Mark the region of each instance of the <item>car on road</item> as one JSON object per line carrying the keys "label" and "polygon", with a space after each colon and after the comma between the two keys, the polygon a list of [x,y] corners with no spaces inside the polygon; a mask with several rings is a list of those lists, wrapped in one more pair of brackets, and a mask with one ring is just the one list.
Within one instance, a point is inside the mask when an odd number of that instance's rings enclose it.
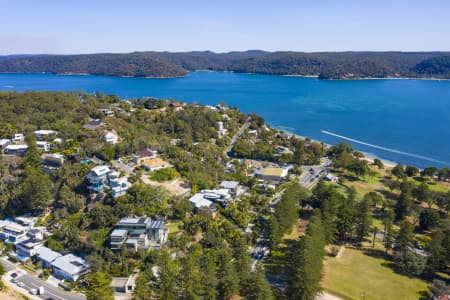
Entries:
{"label": "car on road", "polygon": [[17,273],[13,272],[12,274],[11,272],[11,277],[14,278],[15,278],[19,275]]}
{"label": "car on road", "polygon": [[32,288],[29,292],[31,293],[29,294],[36,295],[38,294],[38,290],[36,288]]}
{"label": "car on road", "polygon": [[26,285],[22,282],[17,282],[17,284],[19,287],[23,287]]}
{"label": "car on road", "polygon": [[17,279],[16,278],[12,278],[11,281],[13,283],[17,283]]}

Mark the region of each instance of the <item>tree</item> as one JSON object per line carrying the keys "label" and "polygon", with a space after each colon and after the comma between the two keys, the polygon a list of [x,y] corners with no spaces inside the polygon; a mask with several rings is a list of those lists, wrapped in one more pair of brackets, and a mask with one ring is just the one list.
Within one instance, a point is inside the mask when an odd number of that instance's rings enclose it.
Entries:
{"label": "tree", "polygon": [[423,230],[427,230],[432,228],[438,225],[439,223],[440,218],[438,212],[430,208],[426,208],[428,209],[423,209],[420,213],[419,220],[420,228]]}
{"label": "tree", "polygon": [[412,177],[418,174],[419,173],[419,169],[413,166],[406,166],[405,171],[405,172],[408,177]]}
{"label": "tree", "polygon": [[412,205],[412,197],[411,192],[408,188],[404,188],[406,189],[403,189],[398,198],[395,207],[396,216],[398,220],[401,220],[407,216],[409,212]]}
{"label": "tree", "polygon": [[321,290],[320,283],[322,276],[323,258],[325,253],[324,248],[326,242],[322,222],[319,216],[313,216],[308,226],[306,234],[298,243],[294,249],[292,256],[292,260],[287,292],[289,299],[308,300],[313,300]]}
{"label": "tree", "polygon": [[243,285],[244,285],[241,295],[245,297],[245,299],[266,300],[273,300],[274,296],[271,287],[266,278],[264,270],[258,266],[256,272],[251,273],[249,278],[247,278]]}
{"label": "tree", "polygon": [[404,168],[404,166],[400,164],[397,164],[391,171],[392,175],[396,176],[398,178],[404,178],[406,176]]}
{"label": "tree", "polygon": [[368,235],[370,231],[371,223],[371,207],[372,203],[368,197],[364,197],[364,199],[357,205],[355,219],[355,225],[356,229],[357,237],[360,243],[363,241],[364,237]]}
{"label": "tree", "polygon": [[375,165],[379,168],[377,169],[382,169],[384,168],[384,164],[383,163],[380,159],[376,158],[373,160],[374,165]]}
{"label": "tree", "polygon": [[435,167],[427,167],[422,171],[422,175],[425,176],[432,177],[436,175],[438,173],[438,169]]}
{"label": "tree", "polygon": [[416,276],[420,276],[425,269],[426,265],[426,259],[423,257],[416,254],[410,249],[406,249],[405,251],[395,253],[395,256],[398,261],[398,265],[400,269],[404,274]]}
{"label": "tree", "polygon": [[218,264],[217,269],[217,275],[218,283],[217,290],[219,299],[228,299],[239,292],[239,278],[232,260],[232,257],[228,249],[221,249],[217,251],[217,260]]}
{"label": "tree", "polygon": [[182,258],[181,263],[181,269],[179,273],[178,280],[179,299],[188,300],[193,300],[200,299],[201,286],[201,275],[199,267],[199,252],[194,250],[194,252],[189,253],[186,257]]}
{"label": "tree", "polygon": [[113,293],[110,287],[111,278],[105,274],[100,272],[96,272],[88,275],[88,279],[89,287],[86,291],[86,298],[89,300],[113,300]]}
{"label": "tree", "polygon": [[215,261],[215,254],[214,250],[210,250],[205,252],[202,256],[201,262],[200,263],[202,279],[201,281],[203,286],[203,295],[204,299],[209,300],[213,300],[217,299],[217,289],[218,285],[217,272],[217,267]]}
{"label": "tree", "polygon": [[0,263],[0,280],[1,278],[6,272],[5,268],[4,268],[3,264]]}
{"label": "tree", "polygon": [[432,234],[432,238],[429,244],[429,252],[430,254],[428,258],[427,265],[430,272],[433,273],[440,270],[445,270],[450,262],[450,240],[449,233],[450,235],[450,230],[438,230]]}
{"label": "tree", "polygon": [[27,152],[26,152],[24,160],[24,164],[25,168],[32,168],[37,169],[41,167],[42,159],[41,159],[39,151],[37,147],[35,135],[31,132],[30,134],[26,136],[26,142],[28,146]]}
{"label": "tree", "polygon": [[25,178],[23,184],[23,197],[25,201],[25,208],[33,210],[41,210],[47,208],[50,203],[53,199],[53,195],[51,189],[52,183],[48,175],[43,173],[40,169],[36,169],[32,167],[26,167],[25,172]]}
{"label": "tree", "polygon": [[362,176],[366,175],[369,171],[370,169],[368,165],[367,166],[367,161],[364,160],[354,159],[352,163],[350,163],[347,167],[348,170],[352,172],[357,176]]}
{"label": "tree", "polygon": [[157,291],[158,299],[173,300],[177,299],[177,293],[176,289],[175,280],[177,272],[176,265],[173,261],[169,253],[165,250],[161,250],[159,254],[160,254],[157,260],[158,272],[158,287]]}
{"label": "tree", "polygon": [[400,225],[400,228],[396,238],[395,246],[394,248],[396,252],[405,252],[408,248],[414,237],[413,232],[414,228],[412,224],[406,221],[402,221]]}
{"label": "tree", "polygon": [[140,272],[138,277],[136,281],[136,286],[135,290],[133,294],[133,300],[144,300],[151,299],[152,293],[150,286],[150,280],[148,276],[145,272]]}

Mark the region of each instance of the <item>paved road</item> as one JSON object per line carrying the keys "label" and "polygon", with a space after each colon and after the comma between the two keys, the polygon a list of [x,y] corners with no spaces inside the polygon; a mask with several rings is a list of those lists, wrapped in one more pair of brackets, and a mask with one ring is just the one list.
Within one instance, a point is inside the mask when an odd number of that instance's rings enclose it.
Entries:
{"label": "paved road", "polygon": [[[37,295],[41,299],[67,300],[85,300],[86,298],[82,295],[70,293],[64,291],[54,286],[49,284],[35,276],[30,275],[25,271],[17,267],[6,259],[7,258],[0,258],[0,262],[5,268],[7,272],[4,280],[11,280],[11,273],[16,273],[19,275],[16,279],[20,282],[22,282],[25,284],[24,288],[27,292],[33,288],[38,288],[43,285],[45,291],[44,295]],[[14,285],[17,290],[20,290],[20,286]]]}
{"label": "paved road", "polygon": [[246,131],[249,126],[251,121],[251,117],[248,117],[245,123],[244,124],[233,137],[231,142],[229,146],[228,146],[226,150],[226,154],[230,153],[232,149],[241,135]]}
{"label": "paved road", "polygon": [[332,162],[327,157],[320,165],[316,166],[302,166],[303,172],[300,177],[299,182],[300,185],[306,187],[306,188],[310,188],[319,181],[319,179],[325,175],[326,175],[327,168],[329,168],[330,167]]}

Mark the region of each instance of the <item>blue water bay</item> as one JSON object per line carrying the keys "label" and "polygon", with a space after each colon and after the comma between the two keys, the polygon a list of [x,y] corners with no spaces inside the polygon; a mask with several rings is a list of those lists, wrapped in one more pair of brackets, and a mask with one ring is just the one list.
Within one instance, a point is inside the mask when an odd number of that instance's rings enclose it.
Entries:
{"label": "blue water bay", "polygon": [[254,112],[264,117],[267,122],[276,127],[304,136],[330,143],[345,141],[353,144],[355,148],[388,160],[424,167],[431,165],[441,167],[450,165],[450,81],[426,80],[382,80],[326,81],[310,78],[215,72],[193,72],[185,78],[162,79],[128,78],[82,75],[22,74],[0,74],[0,90],[16,91],[33,90],[53,90],[94,92],[99,91],[109,94],[116,94],[124,98],[151,96],[208,104],[216,104],[222,100],[229,105],[236,106],[246,113]]}

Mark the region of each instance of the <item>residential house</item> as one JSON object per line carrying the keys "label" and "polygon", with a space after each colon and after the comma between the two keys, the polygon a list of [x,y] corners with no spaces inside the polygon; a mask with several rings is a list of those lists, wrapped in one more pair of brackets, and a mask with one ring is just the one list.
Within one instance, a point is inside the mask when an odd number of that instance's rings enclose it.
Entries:
{"label": "residential house", "polygon": [[42,151],[47,152],[49,152],[51,149],[51,143],[50,143],[46,141],[37,141],[36,144],[37,148]]}
{"label": "residential house", "polygon": [[148,148],[147,149],[143,149],[139,151],[136,152],[133,157],[133,160],[136,164],[141,165],[145,160],[150,159],[156,158],[158,153],[156,150],[152,150]]}
{"label": "residential house", "polygon": [[43,246],[44,242],[42,239],[39,239],[32,238],[19,242],[16,246],[16,253],[18,258],[23,261],[24,260],[35,255],[38,249]]}
{"label": "residential house", "polygon": [[130,295],[135,292],[134,291],[136,287],[136,282],[137,274],[133,274],[128,277],[113,277],[111,281],[110,286],[116,293],[123,293],[129,295]]}
{"label": "residential house", "polygon": [[1,229],[0,234],[0,239],[3,239],[6,243],[15,245],[22,241],[27,239],[26,234],[28,230],[28,228],[18,224],[14,222],[10,222],[7,224]]}
{"label": "residential house", "polygon": [[0,153],[1,155],[4,151],[7,145],[8,146],[11,142],[11,140],[9,139],[0,139]]}
{"label": "residential house", "polygon": [[82,128],[85,129],[94,130],[98,130],[102,128],[105,124],[101,119],[94,119],[96,120],[92,120],[88,123],[83,125]]}
{"label": "residential house", "polygon": [[38,217],[34,217],[29,212],[28,214],[24,214],[14,219],[17,224],[18,222],[18,224],[28,228],[32,228],[37,222],[38,221]]}
{"label": "residential house", "polygon": [[223,181],[219,184],[221,188],[229,190],[230,194],[234,197],[239,196],[242,192],[239,182],[235,181]]}
{"label": "residential house", "polygon": [[329,173],[323,178],[326,180],[332,182],[338,182],[338,177],[333,175],[330,173]]}
{"label": "residential house", "polygon": [[114,198],[125,195],[127,194],[128,190],[131,186],[132,185],[125,176],[121,178],[117,178],[111,179],[109,180],[110,186],[112,190],[112,195]]}
{"label": "residential house", "polygon": [[293,152],[287,147],[280,145],[275,145],[275,153],[279,155],[288,154],[292,154]]}
{"label": "residential house", "polygon": [[119,137],[116,131],[114,130],[110,130],[112,131],[107,131],[104,136],[103,139],[104,142],[112,144],[117,144],[119,139]]}
{"label": "residential house", "polygon": [[43,160],[42,163],[43,171],[46,173],[52,173],[59,169],[64,163],[64,155],[56,153],[53,153],[49,154],[43,154],[42,156]]}
{"label": "residential house", "polygon": [[183,110],[183,103],[179,102],[172,102],[167,105],[175,111],[178,111]]}
{"label": "residential house", "polygon": [[66,254],[68,255],[61,256],[57,258],[52,262],[53,272],[53,276],[58,277],[56,278],[62,279],[73,282],[77,280],[80,276],[88,272],[90,268],[89,264],[83,259],[79,257],[72,254]]}
{"label": "residential house", "polygon": [[162,245],[166,243],[168,238],[168,228],[165,223],[164,220],[152,220],[151,224],[150,225],[149,237],[152,242],[158,244],[158,245]]}
{"label": "residential house", "polygon": [[20,134],[14,134],[13,139],[12,137],[12,141],[17,142],[23,142],[25,141],[25,137],[23,133],[18,133]]}
{"label": "residential house", "polygon": [[161,169],[173,167],[171,164],[165,161],[158,157],[154,157],[156,158],[149,158],[142,161],[141,166],[146,170],[151,172],[156,171]]}
{"label": "residential house", "polygon": [[197,212],[201,210],[204,211],[208,211],[214,216],[217,210],[217,209],[213,202],[203,196],[205,195],[201,193],[197,193],[189,198],[189,202],[193,205],[195,211]]}
{"label": "residential house", "polygon": [[53,130],[38,130],[34,132],[35,134],[36,139],[39,141],[45,140],[49,140],[50,138],[55,136],[57,135],[57,131]]}
{"label": "residential house", "polygon": [[43,264],[43,268],[47,269],[52,267],[52,263],[58,258],[63,256],[61,254],[50,249],[44,246],[42,246],[35,250],[35,256],[36,260],[41,261]]}
{"label": "residential house", "polygon": [[106,116],[109,117],[114,117],[115,115],[113,110],[106,108],[99,108],[101,109],[97,109],[101,112]]}
{"label": "residential house", "polygon": [[4,150],[4,154],[12,155],[23,156],[26,152],[28,150],[28,146],[24,144],[9,144],[11,145],[7,145]]}
{"label": "residential house", "polygon": [[31,228],[26,234],[27,237],[31,239],[37,239],[42,240],[44,239],[44,235],[43,231],[37,228]]}
{"label": "residential house", "polygon": [[147,249],[153,246],[159,246],[167,242],[168,230],[163,221],[157,220],[152,221],[152,219],[148,217],[140,217],[138,218],[123,218],[118,222],[110,236],[110,246],[112,250],[122,249],[124,247],[128,249],[138,250],[139,249]]}
{"label": "residential house", "polygon": [[110,173],[110,169],[109,167],[104,165],[93,167],[87,175],[87,179],[89,182],[89,184],[87,188],[91,191],[99,192],[103,190],[108,182],[108,178],[107,178],[109,171]]}

